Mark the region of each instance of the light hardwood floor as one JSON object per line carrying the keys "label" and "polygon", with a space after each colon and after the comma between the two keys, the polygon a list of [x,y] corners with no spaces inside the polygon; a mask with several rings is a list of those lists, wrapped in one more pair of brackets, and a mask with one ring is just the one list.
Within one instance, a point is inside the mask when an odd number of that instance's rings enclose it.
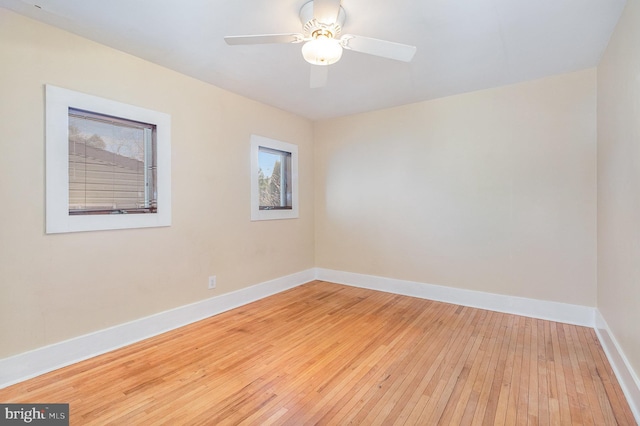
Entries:
{"label": "light hardwood floor", "polygon": [[316,281],[156,337],[0,390],[0,402],[70,402],[71,425],[180,425],[291,424],[520,425],[553,424],[570,425],[635,425],[634,418],[592,329]]}

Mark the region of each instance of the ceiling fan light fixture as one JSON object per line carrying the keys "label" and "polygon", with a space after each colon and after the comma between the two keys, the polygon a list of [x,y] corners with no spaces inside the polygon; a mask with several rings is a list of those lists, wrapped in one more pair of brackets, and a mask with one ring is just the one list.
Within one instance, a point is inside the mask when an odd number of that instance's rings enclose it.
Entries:
{"label": "ceiling fan light fixture", "polygon": [[343,49],[339,41],[333,38],[320,35],[304,44],[302,48],[302,54],[305,60],[311,64],[316,65],[329,65],[337,62],[342,56]]}

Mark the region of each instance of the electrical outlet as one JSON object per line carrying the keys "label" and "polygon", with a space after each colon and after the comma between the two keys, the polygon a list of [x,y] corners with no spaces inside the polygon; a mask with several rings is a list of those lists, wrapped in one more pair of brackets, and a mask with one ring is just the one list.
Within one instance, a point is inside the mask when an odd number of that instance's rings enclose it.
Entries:
{"label": "electrical outlet", "polygon": [[209,289],[213,289],[216,288],[216,276],[214,275],[215,276],[210,276],[208,280],[208,287]]}

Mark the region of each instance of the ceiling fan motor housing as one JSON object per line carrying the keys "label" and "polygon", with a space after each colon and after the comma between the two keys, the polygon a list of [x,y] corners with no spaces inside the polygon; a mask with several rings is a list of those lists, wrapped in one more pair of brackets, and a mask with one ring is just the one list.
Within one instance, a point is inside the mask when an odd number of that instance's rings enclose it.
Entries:
{"label": "ceiling fan motor housing", "polygon": [[341,31],[345,20],[346,15],[342,6],[339,7],[339,10],[333,22],[320,22],[314,18],[313,7],[313,0],[304,4],[301,9],[299,14],[301,22],[302,23],[305,37],[311,38],[315,38],[319,35],[331,38],[337,38]]}

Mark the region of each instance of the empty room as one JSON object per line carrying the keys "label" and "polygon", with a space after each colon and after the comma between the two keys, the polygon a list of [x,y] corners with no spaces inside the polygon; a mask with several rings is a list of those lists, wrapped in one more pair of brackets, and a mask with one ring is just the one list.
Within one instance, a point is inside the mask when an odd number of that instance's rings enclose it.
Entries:
{"label": "empty room", "polygon": [[461,0],[402,0],[391,2],[355,0],[147,1],[0,0],[0,424],[145,425],[387,424],[404,425],[636,425],[640,419],[640,0]]}

